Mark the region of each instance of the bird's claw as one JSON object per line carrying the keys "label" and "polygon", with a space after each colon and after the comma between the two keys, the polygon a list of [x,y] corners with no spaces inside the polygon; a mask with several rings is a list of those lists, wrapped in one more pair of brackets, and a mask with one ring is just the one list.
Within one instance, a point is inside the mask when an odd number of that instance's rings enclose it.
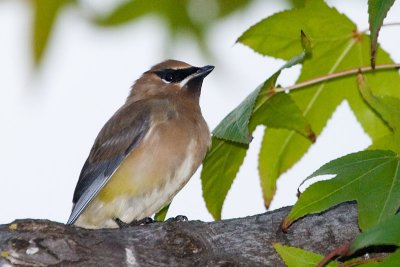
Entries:
{"label": "bird's claw", "polygon": [[150,224],[155,222],[155,220],[153,220],[153,219],[149,217],[146,217],[138,221],[132,221],[135,222],[138,224],[136,225],[145,225]]}
{"label": "bird's claw", "polygon": [[188,221],[188,218],[186,216],[182,215],[177,215],[176,217],[172,217],[168,219],[167,218],[167,222],[183,222]]}
{"label": "bird's claw", "polygon": [[114,221],[118,226],[120,229],[129,227],[131,225],[129,224],[124,222],[118,218],[115,218]]}
{"label": "bird's claw", "polygon": [[146,225],[154,222],[154,220],[153,219],[149,217],[146,217],[140,220],[133,220],[132,222],[128,223],[126,223],[119,219],[120,218],[115,218],[114,220],[119,227],[120,228],[126,228],[132,226]]}

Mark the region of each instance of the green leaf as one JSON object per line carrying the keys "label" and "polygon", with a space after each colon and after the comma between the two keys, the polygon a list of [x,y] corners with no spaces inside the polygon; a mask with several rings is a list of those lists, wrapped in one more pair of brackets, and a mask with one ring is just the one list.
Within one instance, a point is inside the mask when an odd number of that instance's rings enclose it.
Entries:
{"label": "green leaf", "polygon": [[[314,135],[309,124],[302,115],[300,110],[288,95],[284,93],[274,93],[275,83],[282,69],[291,67],[309,57],[311,52],[311,44],[303,32],[301,32],[301,40],[305,51],[299,55],[292,58],[285,64],[262,85],[256,89],[236,108],[226,116],[213,132],[213,143],[204,163],[201,177],[203,184],[203,195],[208,209],[215,219],[220,219],[223,202],[241,164],[242,164],[247,146],[251,139],[251,134],[258,125],[262,124],[272,127],[280,127],[293,129],[313,140]],[[238,155],[237,160],[229,163],[230,172],[225,172],[225,162],[221,168],[221,162],[216,159],[224,154],[226,150]],[[222,194],[218,194],[218,186],[222,186]],[[234,142],[242,144],[242,146],[232,143]],[[218,171],[218,176],[213,172]]]}
{"label": "green leaf", "polygon": [[362,233],[357,236],[355,240],[351,243],[350,250],[351,253],[354,253],[359,250],[370,246],[385,245],[393,245],[400,246],[400,215],[396,215],[388,218],[384,221]]}
{"label": "green leaf", "polygon": [[[306,120],[302,115],[300,110],[288,94],[282,92],[274,95],[272,97],[268,96],[269,90],[262,90],[248,126],[251,132],[257,127],[255,126],[262,124],[269,127],[276,128],[282,128],[293,129],[309,138],[310,142],[315,141],[315,136],[310,126]],[[253,98],[254,94],[256,94],[260,91],[257,89],[240,105],[222,121],[227,123],[231,128],[218,128],[213,132],[215,136],[222,136],[218,133],[225,133],[224,138],[227,138],[226,133],[230,133],[233,126],[237,128],[232,131],[238,131],[238,124],[243,123],[244,119],[251,108],[248,108],[246,113],[243,113],[242,117],[238,117],[235,124],[234,116],[240,116],[240,113],[244,108],[249,98]],[[265,206],[268,207],[272,199],[268,197],[275,194],[276,188],[275,183],[269,183],[269,175],[270,166],[266,165],[263,159],[267,156],[260,155],[259,167],[259,171]],[[270,78],[266,83],[263,88],[270,88]],[[247,140],[249,140],[250,133],[246,132],[242,136],[247,136]],[[271,77],[276,80],[275,76]],[[227,137],[232,139],[232,136]],[[264,98],[262,94],[266,95]],[[226,122],[232,120],[230,123]]]}
{"label": "green leaf", "polygon": [[363,75],[359,73],[357,79],[360,92],[364,99],[376,112],[380,114],[384,121],[386,121],[389,126],[395,131],[400,131],[400,99],[395,97],[387,96],[380,97],[373,95],[373,94]]}
{"label": "green leaf", "polygon": [[308,57],[311,57],[312,53],[312,44],[311,42],[305,34],[303,30],[301,30],[301,43],[305,53]]}
{"label": "green leaf", "polygon": [[262,124],[271,127],[293,129],[306,136],[313,136],[310,126],[302,115],[300,110],[293,101],[287,94],[283,93],[274,94],[272,90],[275,86],[276,80],[281,71],[278,71],[261,86],[257,88],[238,106],[223,119],[213,131],[213,135],[218,138],[240,143],[248,144],[251,140],[251,134],[258,125]]}
{"label": "green leaf", "polygon": [[302,29],[306,32],[312,43],[327,44],[331,42],[341,42],[344,38],[343,33],[350,34],[355,29],[355,25],[345,16],[337,12],[335,8],[330,8],[321,0],[316,0],[312,1],[306,1],[306,8],[292,9],[277,13],[252,26],[239,37],[237,41],[248,46],[257,52],[261,54],[284,59],[287,60],[302,51],[302,47],[298,42],[297,35]]}
{"label": "green leaf", "polygon": [[375,69],[375,59],[376,55],[377,41],[380,29],[383,23],[383,21],[395,0],[368,0],[369,25],[371,36],[371,66]]}
{"label": "green leaf", "polygon": [[245,0],[239,0],[231,1],[227,0],[205,1],[177,0],[154,0],[150,1],[146,0],[128,0],[120,2],[122,3],[105,16],[96,16],[92,18],[95,23],[101,26],[108,27],[114,27],[123,25],[129,23],[145,16],[155,16],[161,19],[164,25],[170,34],[169,39],[174,41],[174,36],[183,33],[196,40],[200,47],[207,52],[208,49],[205,37],[206,32],[212,23],[231,14],[236,11],[241,9],[249,5],[251,1]]}
{"label": "green leaf", "polygon": [[262,124],[272,127],[293,129],[307,137],[314,136],[310,126],[304,118],[296,105],[290,98],[282,93],[275,95],[274,89],[276,84],[277,79],[283,69],[291,67],[302,62],[311,56],[311,43],[302,30],[301,35],[300,41],[304,49],[304,51],[298,55],[293,57],[289,60],[276,72],[257,88],[237,107],[226,116],[213,131],[213,135],[221,139],[247,144],[251,141],[251,132],[255,129],[257,125]]}
{"label": "green leaf", "polygon": [[305,0],[291,0],[290,2],[292,3],[293,7],[298,7],[296,8],[303,7],[304,7],[305,3]]}
{"label": "green leaf", "polygon": [[368,149],[385,149],[392,150],[400,154],[400,99],[395,97],[387,96],[377,96],[373,95],[369,86],[363,75],[359,74],[357,79],[360,92],[365,101],[374,109],[391,128],[394,132],[377,139]]}
{"label": "green leaf", "polygon": [[[130,22],[145,15],[149,15],[153,14],[158,15],[166,21],[167,21],[167,26],[174,28],[185,28],[195,32],[200,31],[200,28],[205,26],[211,24],[213,20],[230,15],[234,12],[247,6],[250,2],[247,0],[239,0],[231,1],[229,0],[203,1],[202,5],[196,4],[196,1],[182,0],[168,0],[170,1],[158,0],[149,1],[145,0],[127,0],[129,1],[124,1],[111,12],[108,15],[100,17],[95,17],[94,21],[103,26],[119,26]],[[200,13],[207,9],[208,14],[195,14],[195,12]]]}
{"label": "green leaf", "polygon": [[[278,253],[284,262],[288,267],[315,267],[324,257],[324,256],[308,251],[293,247],[287,246],[282,245],[278,243],[273,244],[275,249]],[[339,264],[335,262],[331,262],[324,266],[331,267],[339,267]]]}
{"label": "green leaf", "polygon": [[368,262],[363,264],[357,265],[355,266],[359,267],[378,267],[380,266],[378,262]]}
{"label": "green leaf", "polygon": [[72,0],[32,0],[33,9],[34,13],[32,26],[34,26],[32,30],[33,34],[32,47],[34,59],[35,64],[38,65],[40,63],[48,43],[50,35],[57,17],[61,9],[68,3],[72,2]]}
{"label": "green leaf", "polygon": [[269,79],[261,86],[257,88],[241,102],[239,106],[238,106],[225,117],[212,132],[215,137],[231,141],[245,144],[249,143],[251,139],[251,135],[249,131],[248,126],[254,105],[257,98],[261,89],[264,87],[274,88],[275,84],[276,78],[274,79]]}
{"label": "green leaf", "polygon": [[[299,147],[289,146],[287,145],[288,137],[292,136],[293,132],[285,129],[279,129],[267,128],[264,134],[259,154],[258,163],[258,168],[262,189],[265,208],[269,208],[271,202],[276,192],[276,182],[281,173],[288,169],[295,161],[288,157],[284,156],[286,154],[297,154]],[[306,140],[304,137],[306,145],[312,144],[311,140]]]}
{"label": "green leaf", "polygon": [[203,162],[203,166],[201,174],[201,178],[203,191],[203,196],[208,210],[216,220],[220,220],[223,203],[237,173],[242,164],[247,151],[248,145],[241,144],[223,140],[213,137],[211,148]]}
{"label": "green leaf", "polygon": [[170,205],[169,203],[168,205],[164,207],[154,215],[155,222],[156,221],[164,221],[167,215]]}
{"label": "green leaf", "polygon": [[[256,108],[250,124],[263,124],[271,128],[281,128],[294,129],[298,132],[308,137],[310,143],[314,142],[315,136],[311,128],[306,119],[302,116],[302,112],[288,94],[280,93],[275,95],[264,105],[258,109]],[[262,190],[265,208],[268,208],[276,191],[276,181],[269,177],[278,177],[276,173],[270,173],[276,171],[275,165],[279,165],[277,161],[282,160],[278,153],[272,157],[268,154],[265,154],[266,150],[261,150],[258,159],[258,167]],[[278,146],[277,149],[286,147],[279,142],[279,136],[274,136],[270,135],[268,138],[264,138],[262,142],[262,147],[271,146]],[[284,133],[284,130],[279,131]]]}
{"label": "green leaf", "polygon": [[233,13],[238,11],[238,10],[243,8],[251,4],[251,1],[247,0],[234,0],[236,1],[228,0],[218,0],[213,2],[216,2],[218,5],[218,13],[217,17],[222,18],[230,15]]}
{"label": "green leaf", "polygon": [[[304,30],[312,43],[312,56],[304,62],[298,82],[312,79],[336,72],[365,66],[369,64],[369,37],[356,31],[356,26],[345,16],[339,13],[333,8],[328,7],[322,0],[306,1],[306,8],[294,9],[278,13],[253,26],[240,37],[239,41],[249,46],[256,51],[265,55],[286,59],[299,52],[303,48],[294,40],[299,30]],[[289,94],[298,106],[316,134],[319,135],[339,104],[344,101],[348,102],[356,117],[370,137],[375,141],[391,133],[385,122],[364,102],[351,75],[308,86],[298,90],[293,90]],[[272,199],[275,193],[276,181],[281,174],[293,166],[306,152],[312,143],[297,132],[284,129],[278,129],[266,128],[260,152],[260,160],[265,166],[259,168],[265,177],[263,179],[270,189],[265,199]],[[400,77],[396,70],[388,70],[365,74],[375,94],[384,94],[400,97]],[[380,56],[377,61],[378,64],[393,63],[386,53],[378,47]]]}
{"label": "green leaf", "polygon": [[400,251],[398,248],[395,252],[389,255],[385,258],[383,262],[379,263],[378,267],[391,267],[399,265],[400,261]]}
{"label": "green leaf", "polygon": [[129,1],[124,1],[106,16],[94,18],[97,23],[102,26],[117,26],[122,25],[137,19],[145,15],[149,15],[153,14],[158,15],[169,22],[167,26],[177,26],[175,27],[184,26],[190,28],[196,32],[200,31],[199,27],[193,23],[189,16],[187,9],[188,1],[173,0],[167,1],[157,0],[153,1],[139,0],[127,0]]}
{"label": "green leaf", "polygon": [[306,179],[321,175],[332,174],[337,176],[332,179],[318,182],[313,184],[302,193],[299,199],[287,217],[284,222],[285,229],[294,221],[308,214],[321,212],[340,203],[353,200],[357,201],[359,214],[359,227],[364,230],[384,221],[391,216],[396,213],[400,206],[400,163],[399,156],[391,151],[373,150],[375,151],[364,151],[347,155],[338,159],[332,161],[324,165]]}
{"label": "green leaf", "polygon": [[386,135],[381,138],[376,140],[368,149],[372,150],[375,149],[391,150],[399,154],[400,154],[400,133],[398,132],[394,132],[396,133]]}
{"label": "green leaf", "polygon": [[258,125],[263,125],[274,128],[283,128],[290,129],[294,130],[313,141],[315,137],[308,122],[303,116],[301,111],[296,104],[292,99],[289,94],[281,92],[274,95],[268,99],[268,101],[261,103],[254,108],[253,113],[249,125],[249,129],[254,129]]}
{"label": "green leaf", "polygon": [[357,265],[357,267],[391,267],[398,266],[400,262],[400,251],[399,249],[392,253],[390,254],[381,261],[377,262],[368,262],[364,264]]}

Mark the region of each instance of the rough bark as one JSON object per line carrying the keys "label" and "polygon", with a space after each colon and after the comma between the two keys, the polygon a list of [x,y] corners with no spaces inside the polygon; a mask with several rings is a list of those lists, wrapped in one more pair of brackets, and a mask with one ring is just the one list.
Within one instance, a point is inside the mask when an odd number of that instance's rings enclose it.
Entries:
{"label": "rough bark", "polygon": [[276,242],[309,250],[319,253],[325,254],[345,242],[351,241],[359,232],[357,224],[357,212],[355,204],[345,203],[321,214],[308,216],[294,223],[289,229],[289,233],[283,233],[280,229],[280,223],[291,208],[288,207],[258,215],[242,218],[211,222],[192,221],[186,222],[165,222],[119,229],[87,230],[45,220],[17,220],[10,224],[0,225],[0,266],[15,265],[44,266],[52,265],[61,266],[285,266],[271,244]]}

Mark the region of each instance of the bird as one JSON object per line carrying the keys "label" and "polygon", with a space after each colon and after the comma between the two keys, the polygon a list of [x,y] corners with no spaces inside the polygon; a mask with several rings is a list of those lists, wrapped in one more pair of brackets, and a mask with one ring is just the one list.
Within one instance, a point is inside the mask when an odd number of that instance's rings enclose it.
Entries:
{"label": "bird", "polygon": [[169,59],[153,66],[135,81],[125,102],[105,124],[97,136],[80,173],[73,196],[73,207],[67,224],[89,229],[118,228],[121,222],[127,224],[147,218],[159,211],[170,203],[175,195],[181,190],[201,164],[210,146],[211,138],[208,126],[202,115],[199,102],[203,80],[213,70],[214,66],[195,67],[181,61]]}

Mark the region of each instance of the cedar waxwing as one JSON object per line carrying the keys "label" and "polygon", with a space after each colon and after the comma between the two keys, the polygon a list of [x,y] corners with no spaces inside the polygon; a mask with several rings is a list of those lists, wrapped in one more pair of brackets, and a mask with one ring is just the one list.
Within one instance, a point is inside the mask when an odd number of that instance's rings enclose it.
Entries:
{"label": "cedar waxwing", "polygon": [[210,144],[210,132],[200,110],[199,99],[203,80],[214,68],[213,66],[195,67],[183,62],[172,60],[168,60],[156,65],[146,72],[135,82],[125,103],[109,120],[103,127],[97,137],[82,170],[74,192],[72,212],[67,223],[86,228],[117,228],[121,222],[128,223],[148,217],[157,212],[170,203],[179,190],[186,184],[203,160]]}

